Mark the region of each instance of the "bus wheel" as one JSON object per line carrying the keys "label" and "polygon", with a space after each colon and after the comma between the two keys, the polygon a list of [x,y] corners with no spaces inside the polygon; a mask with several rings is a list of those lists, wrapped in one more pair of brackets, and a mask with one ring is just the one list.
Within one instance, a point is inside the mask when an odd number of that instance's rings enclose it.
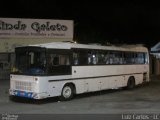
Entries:
{"label": "bus wheel", "polygon": [[71,100],[73,97],[74,93],[74,89],[73,85],[69,84],[66,84],[63,88],[61,93],[60,100],[64,101]]}
{"label": "bus wheel", "polygon": [[127,87],[127,89],[131,90],[132,89],[135,87],[135,81],[134,77],[130,77],[128,80]]}

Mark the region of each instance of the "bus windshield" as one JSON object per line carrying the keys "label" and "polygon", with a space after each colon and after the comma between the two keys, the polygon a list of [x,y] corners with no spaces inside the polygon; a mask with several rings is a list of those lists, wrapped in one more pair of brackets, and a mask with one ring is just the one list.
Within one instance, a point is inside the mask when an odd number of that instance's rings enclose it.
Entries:
{"label": "bus windshield", "polygon": [[31,75],[44,75],[46,72],[46,55],[45,50],[44,48],[34,47],[24,47],[22,48],[16,48],[16,73],[20,74]]}

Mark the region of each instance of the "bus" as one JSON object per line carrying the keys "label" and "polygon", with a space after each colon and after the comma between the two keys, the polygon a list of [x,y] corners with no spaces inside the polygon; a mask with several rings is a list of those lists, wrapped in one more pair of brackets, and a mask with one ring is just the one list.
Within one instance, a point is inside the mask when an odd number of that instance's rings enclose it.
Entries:
{"label": "bus", "polygon": [[80,44],[64,42],[51,42],[53,43],[48,43],[18,47],[15,48],[16,60],[14,69],[10,75],[10,87],[9,92],[10,96],[15,96],[33,99],[42,99],[52,97],[58,97],[62,100],[68,100],[73,99],[74,95],[79,94],[104,90],[111,89],[124,88],[133,89],[137,85],[144,83],[150,82],[149,75],[149,55],[148,50],[146,47],[138,45],[106,46],[89,44]]}

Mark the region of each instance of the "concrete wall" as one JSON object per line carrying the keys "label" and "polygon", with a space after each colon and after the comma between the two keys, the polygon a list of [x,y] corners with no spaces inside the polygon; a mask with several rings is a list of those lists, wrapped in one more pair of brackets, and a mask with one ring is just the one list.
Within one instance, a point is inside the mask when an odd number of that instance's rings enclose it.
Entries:
{"label": "concrete wall", "polygon": [[160,75],[160,59],[155,59],[157,58],[152,55],[150,55],[150,74],[153,75]]}

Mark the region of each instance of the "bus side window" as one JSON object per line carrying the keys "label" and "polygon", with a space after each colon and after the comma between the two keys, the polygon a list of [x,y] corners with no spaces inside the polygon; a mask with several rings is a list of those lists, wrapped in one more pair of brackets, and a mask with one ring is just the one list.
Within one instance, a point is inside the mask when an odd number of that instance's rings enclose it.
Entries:
{"label": "bus side window", "polygon": [[59,65],[70,65],[69,56],[70,55],[59,55]]}
{"label": "bus side window", "polygon": [[138,60],[139,64],[143,64],[145,60],[144,59],[144,54],[142,53],[138,53]]}
{"label": "bus side window", "polygon": [[147,53],[144,53],[145,64],[148,64],[149,63],[147,55]]}
{"label": "bus side window", "polygon": [[79,54],[76,52],[74,52],[73,55],[73,64],[75,65],[79,65]]}
{"label": "bus side window", "polygon": [[108,51],[105,55],[105,64],[110,64],[110,60],[109,53]]}
{"label": "bus side window", "polygon": [[59,57],[57,56],[56,55],[53,59],[53,65],[59,65]]}
{"label": "bus side window", "polygon": [[88,63],[88,58],[87,51],[85,50],[80,50],[78,54],[79,60],[78,58],[79,64],[80,65],[87,65]]}
{"label": "bus side window", "polygon": [[102,52],[98,52],[97,55],[97,60],[98,58],[97,63],[98,64],[105,64],[105,54]]}
{"label": "bus side window", "polygon": [[135,53],[135,64],[138,64],[138,53]]}
{"label": "bus side window", "polygon": [[92,55],[89,51],[88,54],[88,64],[92,64]]}
{"label": "bus side window", "polygon": [[92,64],[96,65],[98,61],[98,59],[96,54],[92,54]]}
{"label": "bus side window", "polygon": [[98,58],[97,53],[93,52],[88,52],[88,64],[96,65],[98,62]]}
{"label": "bus side window", "polygon": [[119,56],[118,52],[110,52],[110,64],[119,64]]}
{"label": "bus side window", "polygon": [[135,56],[133,52],[125,52],[124,55],[124,57],[126,64],[134,64],[135,63],[135,59],[134,56]]}
{"label": "bus side window", "polygon": [[69,74],[71,73],[70,62],[69,55],[65,54],[49,54],[48,59],[48,70],[49,74],[56,75],[64,75]]}
{"label": "bus side window", "polygon": [[113,64],[113,54],[110,53],[109,58],[109,63],[112,64]]}

